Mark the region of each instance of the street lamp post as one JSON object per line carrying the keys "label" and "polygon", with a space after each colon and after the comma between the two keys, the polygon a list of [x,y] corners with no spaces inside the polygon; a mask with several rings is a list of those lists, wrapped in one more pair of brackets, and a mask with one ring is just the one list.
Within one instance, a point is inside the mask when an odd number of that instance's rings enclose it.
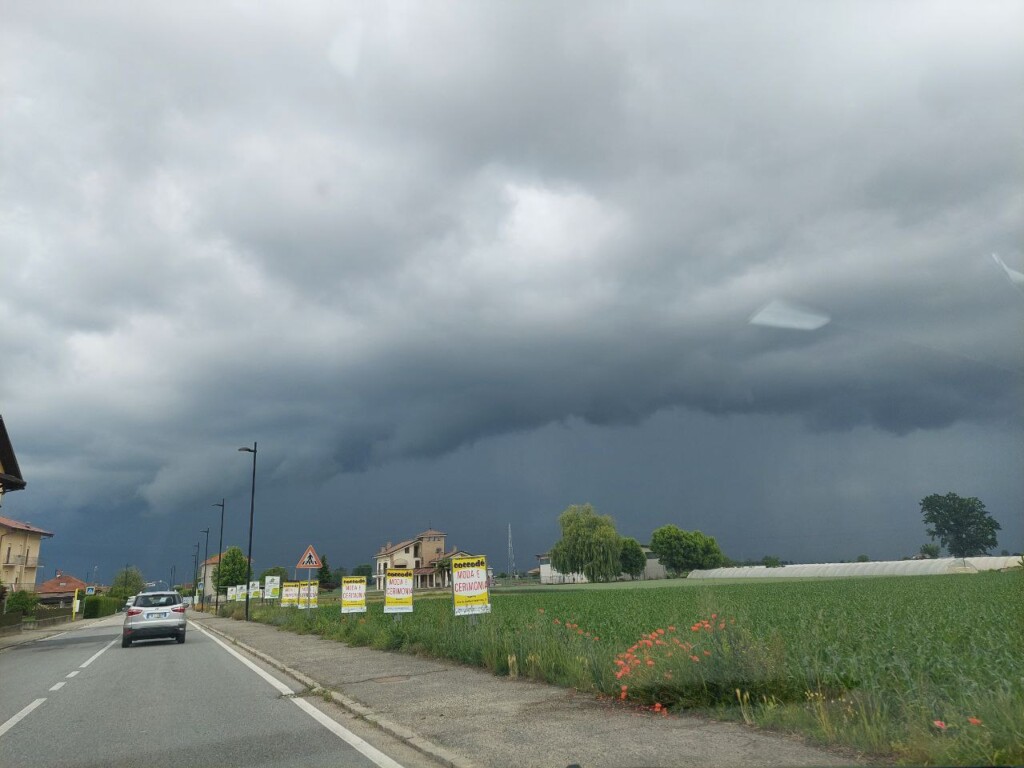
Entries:
{"label": "street lamp post", "polygon": [[203,580],[203,586],[201,594],[201,605],[203,610],[205,611],[205,594],[207,590],[207,573],[209,569],[208,564],[209,557],[208,552],[209,536],[210,528],[200,530],[200,532],[205,534],[205,557],[202,568]]}
{"label": "street lamp post", "polygon": [[[223,553],[223,532],[224,516],[225,500],[223,497],[221,502],[213,504],[212,506],[219,506],[221,511],[220,522],[220,531],[218,549],[218,569],[221,568],[221,560]],[[219,576],[221,572],[218,570],[218,578],[215,582],[215,612],[219,613],[219,592],[220,580]]]}
{"label": "street lamp post", "polygon": [[253,461],[252,468],[251,500],[250,509],[249,532],[247,562],[246,594],[245,615],[245,620],[249,622],[250,612],[250,593],[249,584],[251,580],[252,564],[252,542],[256,469],[257,443],[255,440],[252,448],[242,447],[238,449],[241,452],[248,452],[252,454]]}
{"label": "street lamp post", "polygon": [[198,567],[199,541],[194,546],[195,551],[192,556],[194,564],[192,585],[193,593],[193,602],[195,598],[198,576]]}

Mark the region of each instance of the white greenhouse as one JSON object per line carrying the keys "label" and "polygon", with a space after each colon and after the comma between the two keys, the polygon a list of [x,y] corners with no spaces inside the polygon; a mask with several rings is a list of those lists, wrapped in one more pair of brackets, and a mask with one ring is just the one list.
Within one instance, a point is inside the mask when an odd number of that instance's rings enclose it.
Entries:
{"label": "white greenhouse", "polygon": [[877,576],[925,575],[961,573],[975,573],[981,571],[1004,570],[1020,566],[1022,557],[1017,556],[952,558],[844,563],[796,564],[770,568],[763,566],[730,567],[707,570],[695,570],[688,575],[689,579],[704,579],[819,578]]}

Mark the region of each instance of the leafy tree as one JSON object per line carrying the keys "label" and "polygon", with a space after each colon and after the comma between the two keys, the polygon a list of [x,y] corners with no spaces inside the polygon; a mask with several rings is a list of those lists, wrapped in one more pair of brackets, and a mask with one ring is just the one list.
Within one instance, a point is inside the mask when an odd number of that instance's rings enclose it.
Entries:
{"label": "leafy tree", "polygon": [[238,546],[231,546],[223,554],[213,572],[213,579],[217,589],[219,590],[245,583],[248,575],[248,565],[246,556]]}
{"label": "leafy tree", "polygon": [[322,564],[318,571],[317,578],[320,588],[325,590],[332,589],[337,587],[337,583],[333,582],[331,569],[328,562],[326,555],[322,555],[320,559]]}
{"label": "leafy tree", "polygon": [[333,582],[337,584],[341,584],[342,579],[347,575],[347,569],[343,567],[338,567],[332,571],[332,578]]}
{"label": "leafy tree", "polygon": [[726,560],[715,539],[698,531],[685,531],[674,525],[666,525],[652,532],[651,549],[658,557],[661,563],[670,571],[677,574],[698,569],[709,569],[721,567]]}
{"label": "leafy tree", "polygon": [[144,588],[145,584],[143,576],[137,568],[133,567],[129,567],[121,570],[115,576],[109,593],[111,597],[117,598],[123,601],[129,597],[137,594]]}
{"label": "leafy tree", "polygon": [[590,504],[569,506],[559,517],[559,523],[562,530],[562,537],[550,551],[551,564],[559,571],[565,574],[582,572],[589,581],[606,581],[616,578],[621,572],[621,538],[616,531],[612,517],[598,515]]}
{"label": "leafy tree", "polygon": [[920,555],[930,559],[935,559],[939,557],[941,550],[940,545],[933,543],[926,543],[921,545],[919,552]]}
{"label": "leafy tree", "polygon": [[6,608],[7,612],[20,612],[27,614],[33,611],[37,605],[39,599],[36,594],[24,590],[20,590],[12,593],[8,599]]}
{"label": "leafy tree", "polygon": [[859,554],[856,560],[858,562],[870,562],[870,557],[866,554]]}
{"label": "leafy tree", "polygon": [[288,571],[285,567],[279,566],[274,566],[263,571],[258,577],[260,581],[264,583],[267,576],[275,576],[279,577],[282,583],[291,579]]}
{"label": "leafy tree", "polygon": [[763,565],[768,568],[774,568],[783,567],[783,563],[779,557],[771,555],[766,555],[762,560]]}
{"label": "leafy tree", "polygon": [[624,537],[621,541],[620,557],[621,571],[635,578],[643,574],[646,566],[646,556],[639,542],[632,538]]}
{"label": "leafy tree", "polygon": [[937,538],[953,557],[962,557],[982,555],[997,545],[996,532],[1002,528],[987,512],[983,503],[975,497],[963,498],[949,491],[946,495],[932,494],[921,500],[920,506],[924,521],[930,526],[925,531],[933,540]]}
{"label": "leafy tree", "polygon": [[369,579],[373,574],[373,567],[369,564],[359,564],[353,569],[352,574],[354,576],[364,576]]}

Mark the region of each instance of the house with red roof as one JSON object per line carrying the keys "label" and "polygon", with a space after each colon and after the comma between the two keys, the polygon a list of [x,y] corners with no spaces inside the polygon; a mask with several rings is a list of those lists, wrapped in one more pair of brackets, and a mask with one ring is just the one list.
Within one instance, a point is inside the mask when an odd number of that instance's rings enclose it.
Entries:
{"label": "house with red roof", "polygon": [[84,597],[87,585],[81,580],[73,576],[61,573],[58,569],[55,577],[43,582],[37,587],[36,592],[42,604],[58,605],[62,607],[66,604],[70,605],[74,598],[76,590],[80,590],[80,597]]}

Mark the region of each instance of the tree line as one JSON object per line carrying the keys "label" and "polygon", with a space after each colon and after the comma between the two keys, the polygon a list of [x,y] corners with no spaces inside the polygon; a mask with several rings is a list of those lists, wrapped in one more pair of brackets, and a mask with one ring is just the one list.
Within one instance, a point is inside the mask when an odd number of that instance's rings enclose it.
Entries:
{"label": "tree line", "polygon": [[[562,536],[550,551],[549,555],[552,566],[562,573],[581,573],[590,581],[609,581],[626,574],[634,578],[643,574],[647,558],[642,546],[636,539],[619,536],[611,516],[598,514],[591,504],[570,505],[558,518]],[[727,560],[715,539],[699,531],[686,531],[674,525],[665,525],[652,532],[649,548],[668,572],[679,575],[691,570],[717,568],[726,564]]]}

